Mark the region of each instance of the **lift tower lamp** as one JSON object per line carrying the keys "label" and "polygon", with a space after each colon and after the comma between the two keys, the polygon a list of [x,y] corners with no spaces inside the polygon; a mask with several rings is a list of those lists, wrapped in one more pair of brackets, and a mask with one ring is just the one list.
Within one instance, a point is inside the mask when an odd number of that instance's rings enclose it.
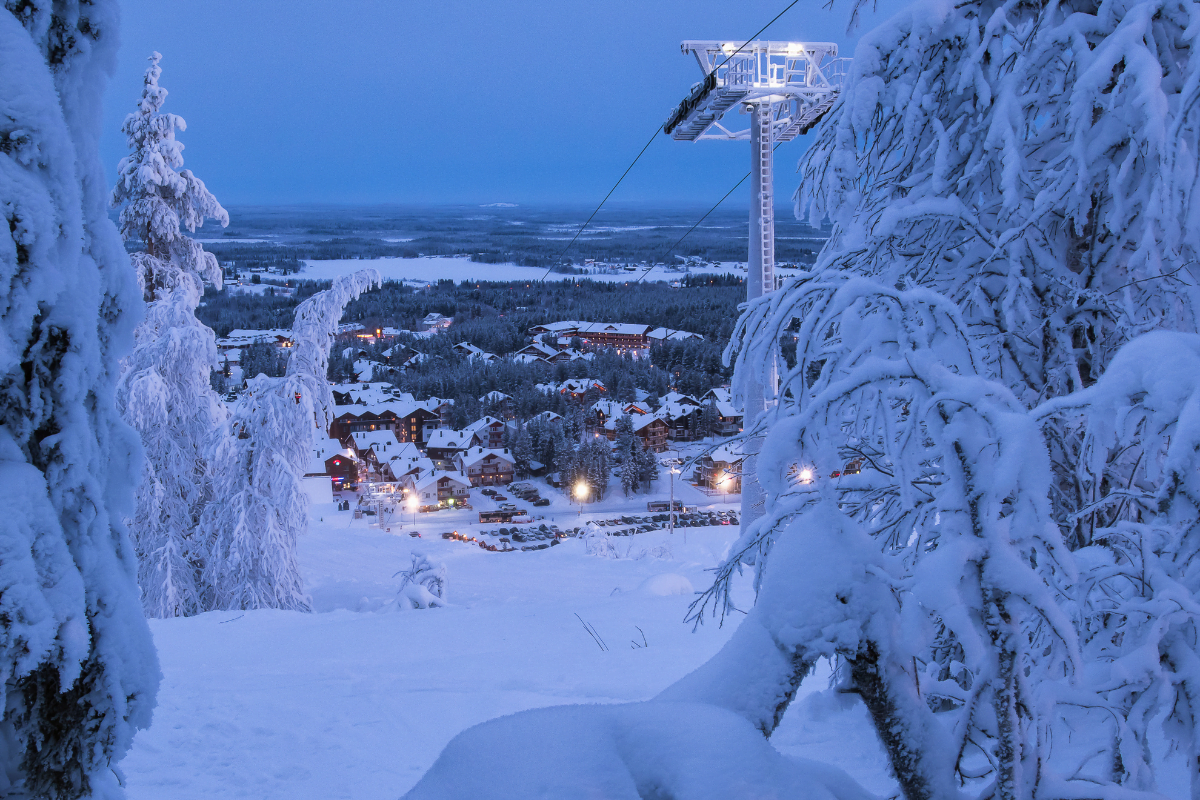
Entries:
{"label": "lift tower lamp", "polygon": [[[776,143],[789,141],[811,130],[835,104],[852,60],[838,57],[837,44],[821,43],[752,41],[744,43],[713,41],[683,41],[681,51],[695,57],[705,77],[677,107],[663,127],[665,133],[680,141],[749,141],[751,145],[751,197],[747,289],[747,300],[754,300],[775,289],[774,242],[773,151]],[[757,455],[762,445],[761,438],[746,442],[742,476],[741,523],[744,529],[764,512],[764,498],[756,473]],[[745,418],[751,423],[766,410],[767,398],[775,395],[776,386],[764,387],[753,379],[747,381],[743,399]],[[745,129],[725,115],[736,107],[751,120]]]}

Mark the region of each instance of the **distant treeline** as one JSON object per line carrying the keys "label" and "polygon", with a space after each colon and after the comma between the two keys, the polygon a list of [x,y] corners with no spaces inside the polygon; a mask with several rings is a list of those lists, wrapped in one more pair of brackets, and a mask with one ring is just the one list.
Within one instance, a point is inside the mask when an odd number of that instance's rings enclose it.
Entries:
{"label": "distant treeline", "polygon": [[[451,344],[465,340],[499,356],[512,352],[527,344],[527,331],[531,326],[566,319],[625,322],[657,325],[699,333],[722,346],[731,334],[744,293],[740,276],[695,275],[682,277],[683,288],[671,288],[662,283],[648,282],[631,287],[621,283],[606,283],[582,279],[577,282],[509,283],[441,281],[428,288],[416,288],[388,281],[379,289],[366,294],[347,308],[343,321],[416,330],[419,321],[432,311],[455,319],[444,338]],[[196,316],[222,337],[237,328],[264,329],[290,327],[296,304],[328,284],[294,279],[286,282],[297,289],[294,297],[236,295],[208,290]]]}

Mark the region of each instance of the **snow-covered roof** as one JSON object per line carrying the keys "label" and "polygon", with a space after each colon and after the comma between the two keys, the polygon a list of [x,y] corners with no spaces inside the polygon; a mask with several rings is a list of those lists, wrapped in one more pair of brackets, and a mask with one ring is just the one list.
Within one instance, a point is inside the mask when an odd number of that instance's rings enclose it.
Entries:
{"label": "snow-covered roof", "polygon": [[672,391],[662,397],[661,402],[668,403],[684,404],[696,406],[701,405],[700,401],[691,396]]}
{"label": "snow-covered roof", "polygon": [[686,417],[700,411],[700,407],[688,404],[684,404],[672,402],[663,402],[654,415],[666,420],[672,421]]}
{"label": "snow-covered roof", "polygon": [[314,475],[327,473],[325,462],[330,458],[336,455],[341,455],[347,458],[352,456],[351,451],[337,440],[322,436],[314,437],[312,457],[306,474]]}
{"label": "snow-covered roof", "polygon": [[466,433],[475,434],[494,427],[503,425],[503,421],[491,416],[486,416],[466,426],[463,430]]}
{"label": "snow-covered roof", "polygon": [[700,334],[684,331],[671,329],[663,327],[659,327],[652,330],[646,334],[648,338],[660,341],[678,341],[696,339],[702,340],[704,337]]}
{"label": "snow-covered roof", "polygon": [[470,446],[473,436],[473,432],[463,430],[439,429],[431,432],[426,442],[426,448],[449,449],[464,449]]}
{"label": "snow-covered roof", "polygon": [[290,342],[292,333],[289,329],[269,329],[265,330],[243,329],[231,330],[228,336],[217,338],[215,342],[218,348],[222,350],[245,347],[251,344],[264,343],[277,343],[282,340]]}
{"label": "snow-covered roof", "polygon": [[359,381],[357,382],[334,385],[330,387],[333,392],[349,397],[352,403],[374,404],[401,401],[413,402],[412,394],[401,392],[388,382],[367,382]]}
{"label": "snow-covered roof", "polygon": [[413,480],[413,489],[419,492],[425,489],[435,487],[437,483],[443,479],[447,479],[463,488],[470,489],[470,483],[461,473],[455,470],[439,470],[435,468],[418,474]]}
{"label": "snow-covered roof", "polygon": [[480,398],[480,402],[485,403],[500,403],[511,398],[511,396],[498,391],[493,391],[486,394]]}
{"label": "snow-covered roof", "polygon": [[533,355],[542,358],[547,358],[552,357],[558,353],[557,349],[539,341],[535,341],[518,350],[518,354],[524,354]]}
{"label": "snow-covered roof", "polygon": [[530,421],[539,420],[543,422],[550,422],[563,419],[562,415],[556,413],[551,411],[544,411],[533,416]]}
{"label": "snow-covered roof", "polygon": [[360,417],[370,412],[380,417],[390,411],[398,417],[406,417],[419,410],[431,413],[436,413],[428,408],[426,402],[411,400],[391,400],[386,402],[341,404],[334,406],[334,419],[347,415]]}
{"label": "snow-covered roof", "polygon": [[378,460],[384,460],[393,453],[398,452],[400,444],[396,438],[394,432],[389,429],[384,430],[351,432],[351,438],[357,451],[361,453],[369,449],[373,451]]}
{"label": "snow-covered roof", "polygon": [[659,422],[665,424],[660,417],[652,415],[636,415],[631,417],[632,428],[635,433],[651,425],[655,422]]}
{"label": "snow-covered roof", "polygon": [[739,439],[724,444],[709,453],[710,458],[717,463],[724,463],[735,464],[741,462],[745,457],[743,451],[744,441]]}
{"label": "snow-covered roof", "polygon": [[514,459],[507,449],[489,449],[476,446],[455,455],[455,462],[462,471],[474,465],[491,457],[514,464]]}
{"label": "snow-covered roof", "polygon": [[535,355],[527,353],[519,353],[511,356],[512,363],[522,364],[547,363],[545,359]]}
{"label": "snow-covered roof", "polygon": [[736,407],[731,402],[725,401],[717,401],[714,405],[720,416],[727,418],[744,416],[744,410]]}
{"label": "snow-covered roof", "polygon": [[731,402],[732,398],[730,389],[726,387],[717,387],[711,389],[701,397],[702,401],[707,401],[710,397],[719,402]]}

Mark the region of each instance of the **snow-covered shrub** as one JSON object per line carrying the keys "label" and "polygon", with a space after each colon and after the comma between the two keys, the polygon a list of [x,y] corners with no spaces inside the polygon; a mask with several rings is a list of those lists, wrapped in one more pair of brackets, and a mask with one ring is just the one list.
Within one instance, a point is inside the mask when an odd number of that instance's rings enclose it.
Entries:
{"label": "snow-covered shrub", "polygon": [[594,524],[588,523],[581,538],[584,544],[587,555],[610,559],[616,559],[620,557],[614,544],[611,535]]}
{"label": "snow-covered shrub", "polygon": [[369,268],[335,280],[331,288],[313,295],[298,306],[292,330],[292,352],[284,378],[260,376],[250,379],[224,425],[211,458],[215,474],[213,499],[204,510],[201,525],[209,539],[203,579],[207,595],[203,600],[207,610],[271,608],[311,610],[296,560],[296,541],[307,529],[309,501],[301,483],[310,461],[313,436],[328,429],[334,402],[326,374],[330,351],[344,305],[381,281],[378,271]]}
{"label": "snow-covered shrub", "polygon": [[130,528],[138,557],[143,606],[148,616],[163,617],[190,615],[201,609],[201,572],[206,556],[197,526],[212,491],[207,449],[228,412],[210,385],[210,376],[218,361],[214,332],[195,318],[205,279],[221,289],[221,272],[216,259],[180,229],[192,232],[209,217],[226,226],[229,216],[199,179],[182,167],[182,144],[175,139],[175,131],[186,128],[183,119],[160,110],[167,93],[158,84],[160,54],[152,53],[138,111],[127,116],[123,126],[132,154],[122,159],[112,205],[123,206],[120,217],[123,237],[141,243],[144,249],[132,255],[147,306],[146,318],[135,332],[135,350],[125,359],[116,400],[124,418],[139,432],[146,456]]}
{"label": "snow-covered shrub", "polygon": [[414,552],[411,556],[411,563],[409,568],[396,573],[393,577],[398,576],[402,578],[397,594],[397,606],[402,609],[422,609],[446,606],[447,581],[445,564],[434,564],[423,554]]}
{"label": "snow-covered shrub", "polygon": [[103,172],[99,158],[100,105],[117,41],[118,17],[112,0],[8,3],[0,15],[0,202],[7,233],[0,235],[0,267],[4,288],[0,324],[0,494],[0,707],[0,796],[61,798],[121,797],[117,767],[137,728],[148,726],[159,679],[156,656],[138,598],[134,553],[121,520],[132,512],[138,445],[136,435],[119,419],[114,398],[120,358],[130,349],[139,306],[137,286],[116,230],[107,216]]}

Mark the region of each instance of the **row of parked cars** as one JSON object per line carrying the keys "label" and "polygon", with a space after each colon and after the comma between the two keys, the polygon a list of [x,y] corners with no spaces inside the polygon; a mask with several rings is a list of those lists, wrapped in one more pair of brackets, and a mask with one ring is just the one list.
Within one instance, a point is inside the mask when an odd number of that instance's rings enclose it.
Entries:
{"label": "row of parked cars", "polygon": [[549,499],[541,497],[537,488],[527,483],[519,482],[510,484],[509,491],[515,496],[537,507],[542,507],[550,505]]}

